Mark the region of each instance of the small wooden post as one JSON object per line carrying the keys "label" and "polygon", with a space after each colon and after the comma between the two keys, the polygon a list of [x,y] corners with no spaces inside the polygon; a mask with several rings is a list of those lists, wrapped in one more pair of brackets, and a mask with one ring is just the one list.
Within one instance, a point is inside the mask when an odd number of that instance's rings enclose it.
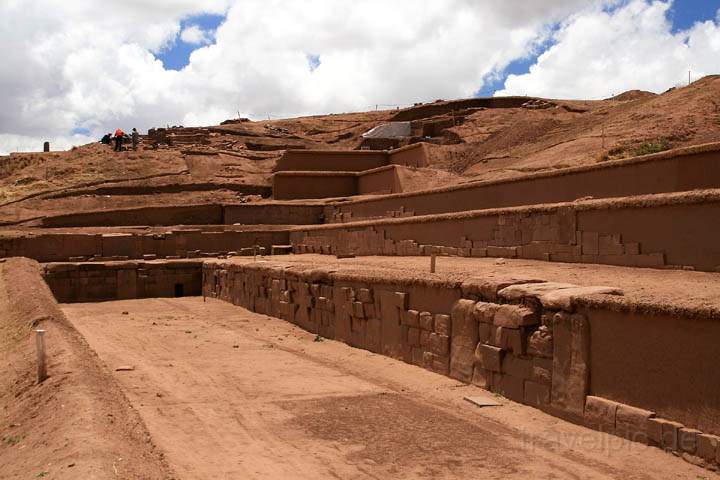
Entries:
{"label": "small wooden post", "polygon": [[46,359],[45,350],[45,342],[44,338],[45,330],[39,329],[35,330],[36,334],[37,363],[37,375],[38,383],[42,383],[47,377]]}
{"label": "small wooden post", "polygon": [[436,254],[432,254],[431,257],[430,267],[430,271],[431,273],[435,273],[436,269]]}

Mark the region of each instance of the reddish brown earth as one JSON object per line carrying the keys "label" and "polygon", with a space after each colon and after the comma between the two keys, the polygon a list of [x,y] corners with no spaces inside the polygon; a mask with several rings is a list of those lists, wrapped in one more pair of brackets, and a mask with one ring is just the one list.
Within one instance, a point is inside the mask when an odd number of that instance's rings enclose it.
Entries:
{"label": "reddish brown earth", "polygon": [[110,369],[127,364],[136,369],[113,374],[149,429],[151,435],[181,479],[228,478],[568,478],[687,479],[708,478],[715,475],[660,451],[566,423],[531,408],[498,398],[502,406],[479,409],[463,400],[464,396],[492,394],[430,372],[330,340],[314,342],[314,336],[286,322],[253,313],[213,299],[189,298],[139,300],[62,306],[65,312]]}
{"label": "reddish brown earth", "polygon": [[[81,336],[67,321],[41,278],[38,263],[20,259],[10,259],[0,265],[0,479],[50,478],[55,479],[134,478],[170,479],[175,475],[163,459],[163,454],[156,450],[144,424],[119,387]],[[32,328],[43,328],[46,332],[49,378],[41,384],[36,383],[35,342],[30,333]]]}

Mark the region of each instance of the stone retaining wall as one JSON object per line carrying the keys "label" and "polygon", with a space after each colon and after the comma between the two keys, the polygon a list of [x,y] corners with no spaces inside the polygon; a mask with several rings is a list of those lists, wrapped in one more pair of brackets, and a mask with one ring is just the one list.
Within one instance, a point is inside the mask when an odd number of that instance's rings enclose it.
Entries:
{"label": "stone retaining wall", "polygon": [[[635,398],[632,405],[609,399],[620,396],[628,384],[599,386],[594,383],[595,372],[601,369],[593,355],[609,341],[596,323],[595,312],[577,310],[576,300],[587,295],[614,295],[622,293],[607,287],[579,287],[530,279],[469,279],[461,284],[410,279],[397,281],[294,266],[206,262],[203,267],[203,295],[218,298],[260,313],[284,319],[320,336],[342,341],[352,346],[392,357],[496,392],[512,400],[542,409],[551,414],[636,441],[674,451],[692,462],[715,468],[718,462],[718,403],[705,403],[704,410],[698,410],[693,397],[674,396],[663,403],[646,395]],[[684,391],[697,386],[695,377],[665,377],[666,388]],[[681,339],[688,360],[703,365],[709,352],[693,351],[692,339]],[[718,386],[720,378],[716,370],[702,370],[702,382]],[[652,391],[651,377],[633,379],[635,389]],[[656,333],[667,345],[676,341],[664,331]],[[685,425],[664,418],[682,412]],[[639,359],[628,356],[629,369],[637,368]],[[649,409],[653,401],[658,409]],[[700,424],[706,433],[697,429]]]}
{"label": "stone retaining wall", "polygon": [[49,264],[44,267],[43,274],[46,282],[57,300],[62,303],[103,301],[142,298],[197,296],[201,294],[202,272],[202,261],[176,261],[159,263],[141,262],[86,263],[74,264]]}
{"label": "stone retaining wall", "polygon": [[638,267],[691,269],[716,272],[720,266],[720,190],[704,192],[637,197],[626,199],[590,201],[532,207],[494,210],[382,220],[296,229],[289,236],[296,253],[352,254],[357,255],[449,255],[453,256],[522,258],[550,261],[591,263]]}

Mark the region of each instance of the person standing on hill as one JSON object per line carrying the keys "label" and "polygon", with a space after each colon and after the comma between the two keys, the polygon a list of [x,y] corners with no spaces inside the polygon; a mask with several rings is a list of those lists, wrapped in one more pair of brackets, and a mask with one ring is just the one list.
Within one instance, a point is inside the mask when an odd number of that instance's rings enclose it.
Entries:
{"label": "person standing on hill", "polygon": [[114,151],[118,152],[122,151],[122,145],[123,141],[124,133],[119,127],[115,132],[115,146]]}
{"label": "person standing on hill", "polygon": [[131,137],[133,150],[135,151],[137,150],[137,146],[139,142],[139,134],[135,127],[132,130]]}

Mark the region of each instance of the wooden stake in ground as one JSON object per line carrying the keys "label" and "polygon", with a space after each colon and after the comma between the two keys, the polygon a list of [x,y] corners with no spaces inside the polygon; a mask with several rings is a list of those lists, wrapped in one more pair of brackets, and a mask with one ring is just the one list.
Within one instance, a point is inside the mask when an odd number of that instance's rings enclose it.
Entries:
{"label": "wooden stake in ground", "polygon": [[42,383],[47,377],[46,361],[45,348],[45,342],[44,338],[45,330],[37,329],[39,330],[35,330],[36,334],[37,362],[37,375],[38,383]]}
{"label": "wooden stake in ground", "polygon": [[436,269],[436,255],[432,253],[431,258],[430,267],[430,271],[431,273],[435,273]]}

